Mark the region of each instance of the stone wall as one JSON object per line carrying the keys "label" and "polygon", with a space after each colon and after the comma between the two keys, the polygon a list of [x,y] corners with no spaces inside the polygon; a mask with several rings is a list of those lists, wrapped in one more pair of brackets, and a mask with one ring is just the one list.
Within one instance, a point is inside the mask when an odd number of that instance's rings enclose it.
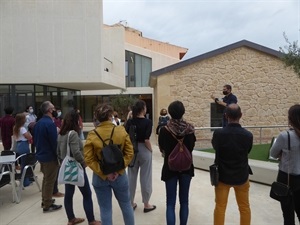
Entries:
{"label": "stone wall", "polygon": [[[210,105],[212,101],[210,96],[212,93],[217,97],[223,97],[222,90],[224,84],[228,84],[232,85],[232,92],[236,95],[243,114],[241,121],[242,126],[283,125],[287,125],[287,112],[290,106],[299,102],[300,90],[300,78],[290,69],[285,67],[280,59],[271,55],[260,52],[248,47],[241,47],[213,57],[195,63],[168,73],[157,76],[157,85],[155,88],[155,105],[156,115],[154,124],[156,124],[160,109],[164,107],[168,107],[169,103],[175,100],[179,100],[183,102],[186,108],[185,119],[190,122],[196,127],[210,127]],[[267,138],[278,135],[279,129],[267,129],[264,135]],[[203,132],[207,134],[201,134],[203,139],[210,139],[211,132]],[[258,135],[259,129],[250,130]]]}

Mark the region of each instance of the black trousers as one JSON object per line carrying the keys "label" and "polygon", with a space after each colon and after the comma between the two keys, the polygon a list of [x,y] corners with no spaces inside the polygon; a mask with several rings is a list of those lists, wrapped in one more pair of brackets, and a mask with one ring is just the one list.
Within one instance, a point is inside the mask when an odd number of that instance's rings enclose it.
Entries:
{"label": "black trousers", "polygon": [[[283,202],[280,202],[284,220],[284,225],[295,225],[295,211],[298,218],[298,221],[300,221],[300,175],[294,176],[296,175],[289,175],[289,185],[292,191],[292,194],[288,200]],[[288,182],[288,174],[284,172],[279,170],[277,178],[277,181],[287,184]]]}

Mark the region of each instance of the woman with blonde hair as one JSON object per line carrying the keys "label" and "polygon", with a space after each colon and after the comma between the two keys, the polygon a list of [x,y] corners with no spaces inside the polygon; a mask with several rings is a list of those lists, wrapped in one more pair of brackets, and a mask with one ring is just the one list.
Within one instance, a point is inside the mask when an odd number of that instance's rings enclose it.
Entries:
{"label": "woman with blonde hair", "polygon": [[[17,154],[21,155],[23,154],[30,153],[29,142],[32,138],[32,136],[29,131],[25,128],[26,117],[25,113],[20,113],[16,115],[15,121],[15,125],[13,129],[13,136],[16,141],[17,145],[16,146],[16,150]],[[24,187],[29,186],[31,182],[30,183],[29,178],[25,178],[24,181],[23,185]],[[21,171],[23,171],[23,169],[25,166],[25,162],[24,157],[21,157]]]}

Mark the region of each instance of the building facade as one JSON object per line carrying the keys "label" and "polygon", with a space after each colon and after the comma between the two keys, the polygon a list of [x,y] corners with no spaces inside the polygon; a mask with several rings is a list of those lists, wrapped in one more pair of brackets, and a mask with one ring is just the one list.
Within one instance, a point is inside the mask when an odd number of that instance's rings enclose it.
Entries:
{"label": "building facade", "polygon": [[[236,95],[243,114],[241,121],[243,126],[283,125],[287,125],[287,112],[290,106],[299,102],[300,88],[300,79],[292,69],[286,68],[280,58],[282,53],[245,40],[238,42],[178,63],[162,69],[152,72],[150,76],[150,86],[154,88],[155,102],[154,101],[155,115],[159,114],[159,109],[168,106],[170,102],[181,99],[186,107],[186,111],[185,118],[197,127],[219,127],[221,124],[221,118],[222,112],[216,106],[210,96],[223,97],[222,91],[223,85],[228,84],[232,85],[232,92]],[[270,137],[279,135],[277,130],[266,130],[264,135]],[[211,133],[207,133],[199,134],[199,139],[205,139],[210,140]],[[153,119],[157,122],[157,116]]]}
{"label": "building facade", "polygon": [[37,109],[43,101],[50,100],[64,112],[75,107],[80,108],[84,122],[92,122],[94,108],[98,103],[109,102],[113,96],[118,95],[122,92],[127,95],[131,95],[145,100],[149,106],[149,113],[152,117],[153,89],[149,87],[148,82],[150,72],[177,62],[185,55],[187,49],[149,39],[143,37],[141,32],[120,24],[111,26],[103,25],[103,11],[102,0],[87,1],[75,0],[46,1],[42,0],[30,1],[8,0],[1,0],[0,6],[0,117],[4,114],[3,108],[8,105],[14,106],[15,113],[24,111],[27,105],[33,105]]}
{"label": "building facade", "polygon": [[[108,102],[121,93],[126,96],[130,96],[135,98],[144,100],[147,105],[147,113],[150,119],[153,119],[153,114],[154,110],[153,105],[154,99],[153,90],[149,85],[150,72],[171,65],[180,61],[184,56],[188,50],[188,49],[144,37],[143,37],[142,32],[121,23],[118,23],[113,25],[104,25],[104,37],[105,35],[104,43],[110,40],[114,40],[118,37],[123,36],[122,42],[124,46],[122,68],[124,68],[123,73],[123,78],[125,82],[125,87],[106,90],[101,89],[89,90],[82,90],[81,93],[82,104],[86,113],[85,121],[89,122],[92,118],[87,116],[91,116],[92,109],[98,104],[104,102]],[[105,49],[108,50],[104,54],[109,56],[110,49]],[[118,115],[124,120],[127,115]],[[116,46],[110,45],[113,49]]]}

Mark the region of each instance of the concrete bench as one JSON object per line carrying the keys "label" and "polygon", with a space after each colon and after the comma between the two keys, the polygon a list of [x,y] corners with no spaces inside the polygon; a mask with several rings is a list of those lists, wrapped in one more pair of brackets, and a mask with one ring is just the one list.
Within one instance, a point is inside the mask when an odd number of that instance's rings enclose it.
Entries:
{"label": "concrete bench", "polygon": [[[268,162],[257,160],[255,160],[249,159],[249,164],[254,174],[249,176],[250,180],[256,182],[269,185],[276,179],[278,171],[278,163]],[[198,151],[193,151],[193,159],[195,168],[196,168],[208,171],[209,170],[209,166],[214,163],[215,154],[211,153],[204,152]]]}

